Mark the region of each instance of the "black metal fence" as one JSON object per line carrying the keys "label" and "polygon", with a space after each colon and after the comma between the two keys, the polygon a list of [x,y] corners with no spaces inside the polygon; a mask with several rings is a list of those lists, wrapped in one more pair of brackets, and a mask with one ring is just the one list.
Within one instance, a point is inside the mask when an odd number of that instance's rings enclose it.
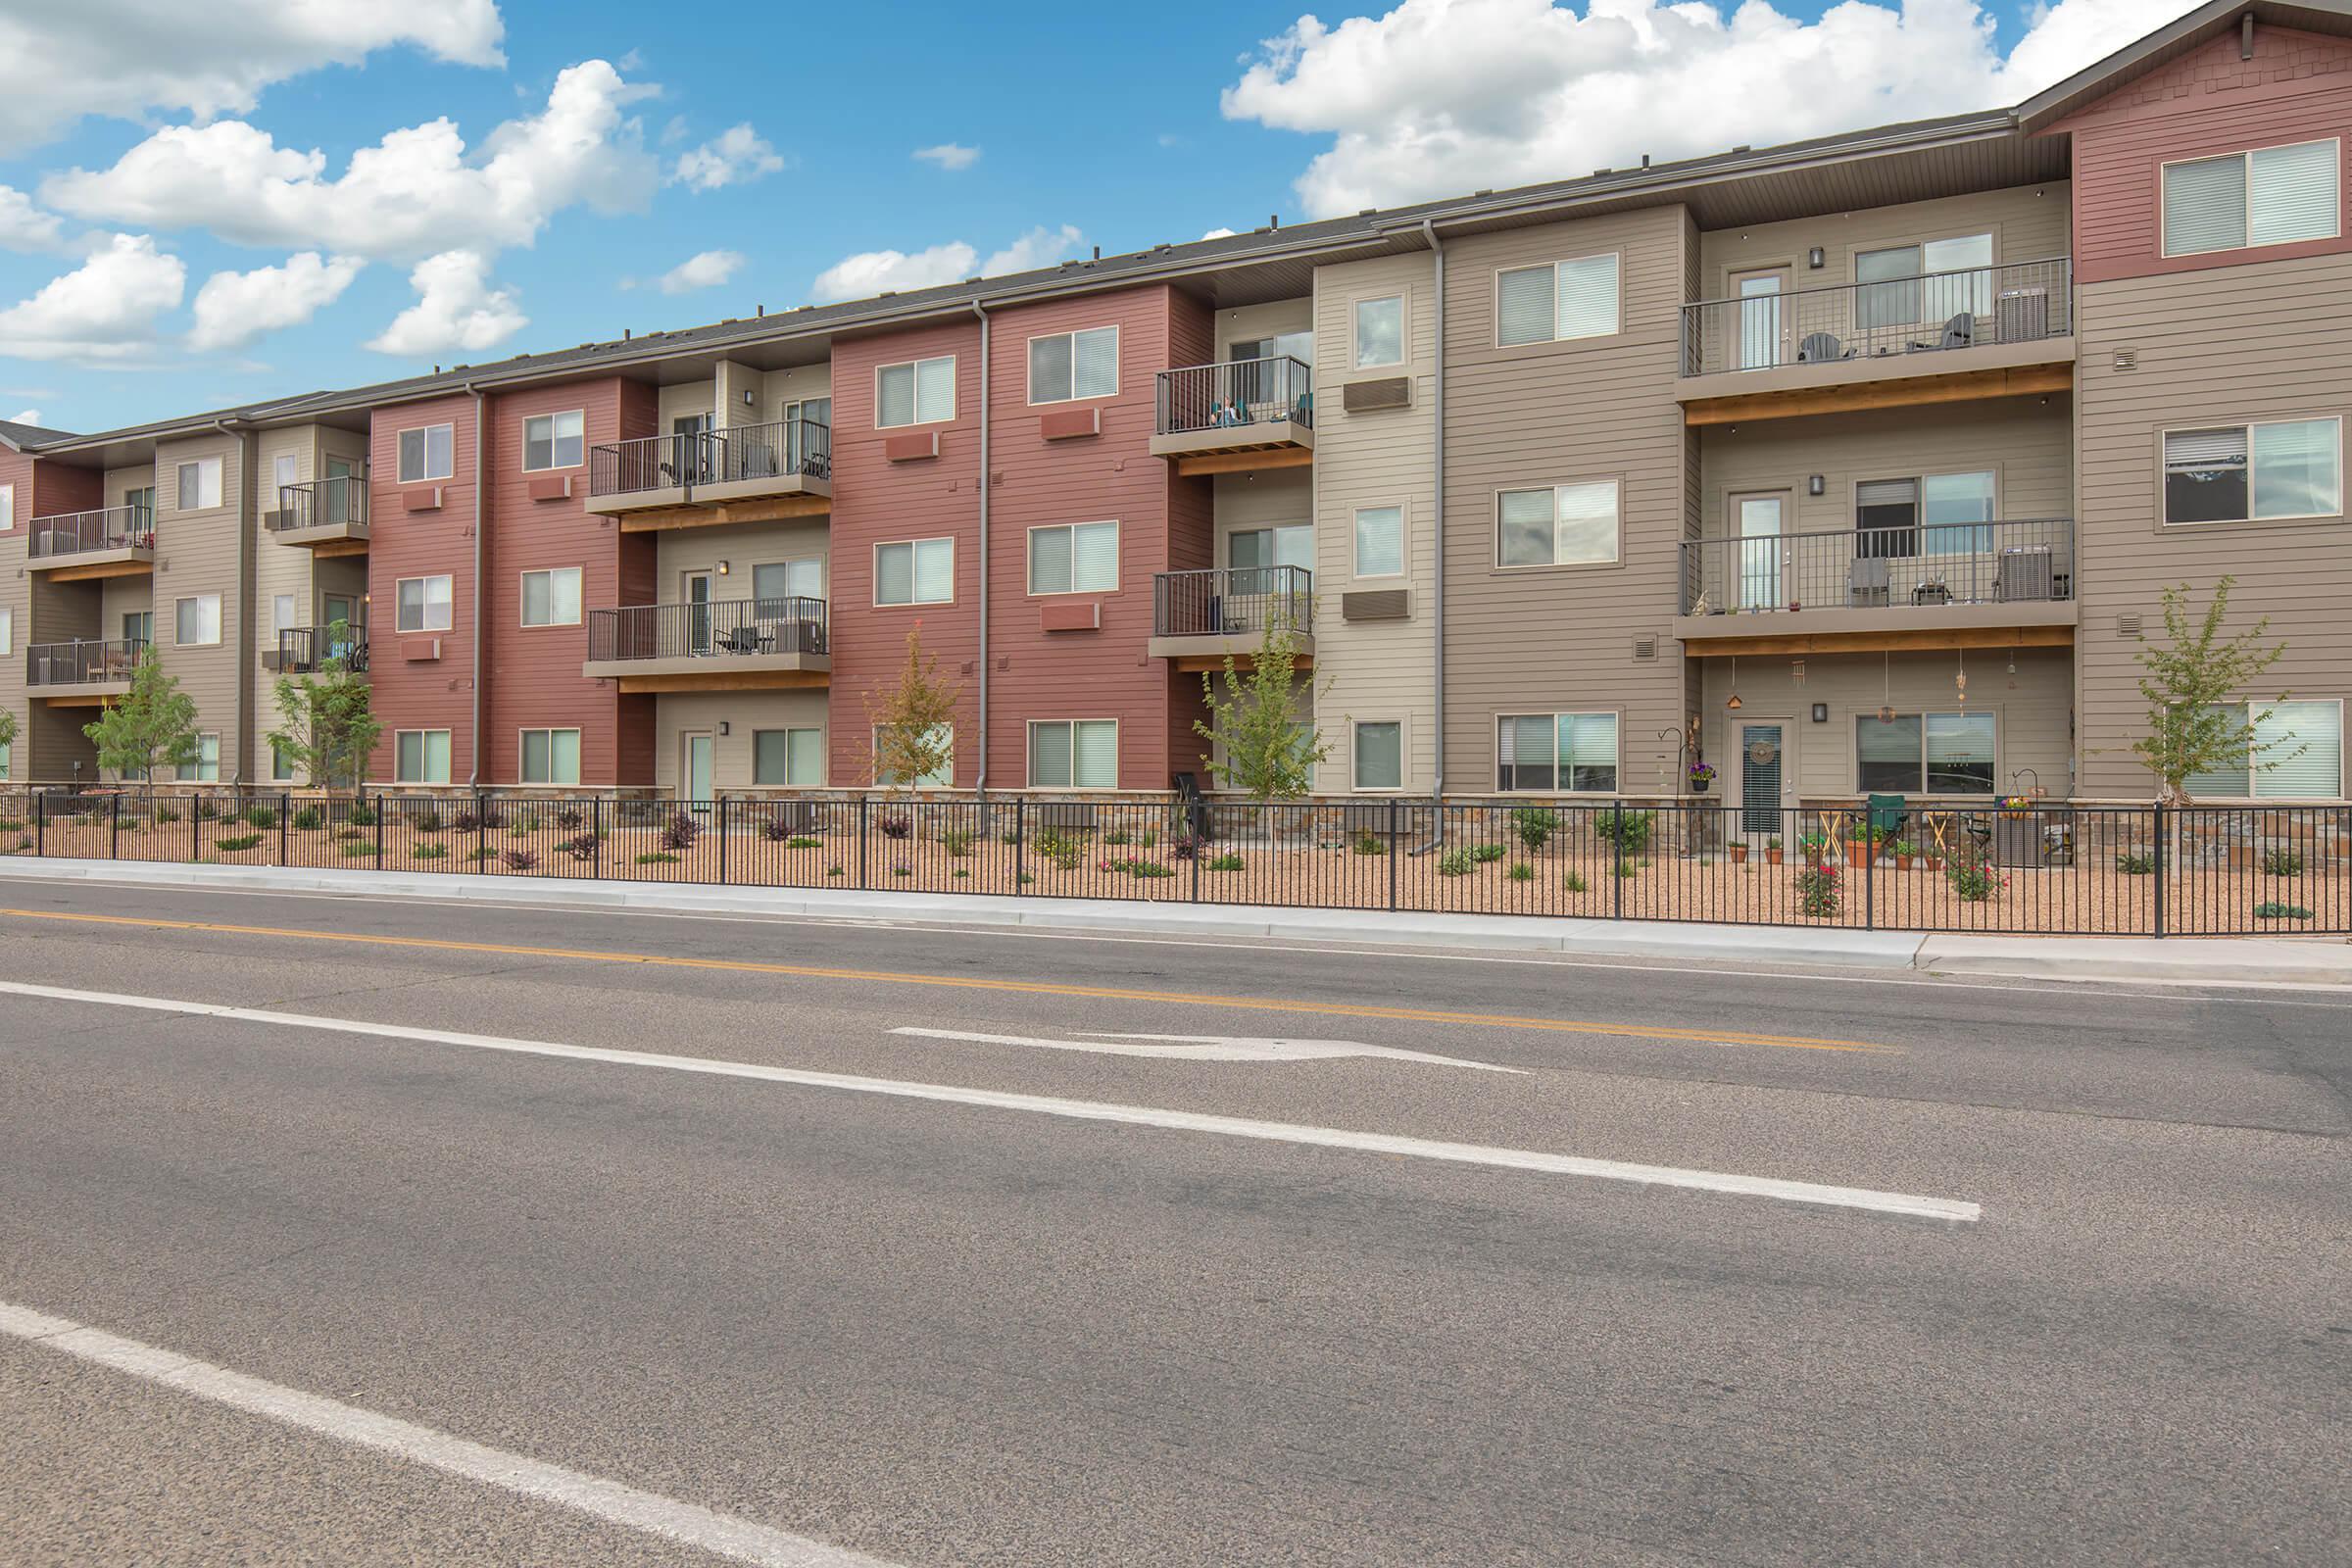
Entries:
{"label": "black metal fence", "polygon": [[830,479],[830,425],[811,419],[794,418],[756,425],[641,438],[597,446],[590,452],[590,490],[596,497],[790,476]]}
{"label": "black metal fence", "polygon": [[269,532],[286,532],[342,524],[366,524],[368,520],[368,481],[365,472],[327,477],[307,483],[279,487],[277,509],[265,514],[264,523]]}
{"label": "black metal fence", "polygon": [[0,787],[0,854],[768,887],[1751,924],[1886,931],[2200,936],[2352,932],[2352,806],[2097,807],[1921,803],[1875,815],[1862,809],[1754,810],[1703,801],[1567,803],[1551,801],[1232,803],[1120,799],[822,795],[726,798],[705,804],[632,798],[86,792]]}
{"label": "black metal fence", "polygon": [[1155,434],[1173,434],[1230,427],[1241,433],[1242,427],[1288,420],[1311,428],[1313,421],[1312,369],[1290,356],[1273,357],[1157,371],[1155,387]]}
{"label": "black metal fence", "polygon": [[128,681],[150,645],[143,639],[80,640],[33,645],[27,646],[25,682],[28,687],[50,687]]}
{"label": "black metal fence", "polygon": [[328,659],[340,659],[354,674],[368,671],[368,639],[366,625],[345,625],[343,636],[335,637],[333,625],[284,628],[278,632],[277,669],[284,673],[303,673],[318,670]]}
{"label": "black metal fence", "polygon": [[35,517],[30,524],[28,555],[33,559],[46,559],[93,552],[136,548],[154,548],[155,526],[152,511],[145,506],[122,506],[112,508]]}

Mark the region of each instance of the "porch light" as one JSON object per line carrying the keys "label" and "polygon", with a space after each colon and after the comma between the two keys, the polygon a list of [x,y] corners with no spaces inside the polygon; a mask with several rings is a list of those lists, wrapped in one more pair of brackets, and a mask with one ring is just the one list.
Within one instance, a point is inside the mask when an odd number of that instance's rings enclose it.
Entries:
{"label": "porch light", "polygon": [[1732,682],[1733,690],[1726,704],[1727,710],[1736,711],[1741,709],[1743,705],[1737,691],[1737,659],[1735,656],[1732,666]]}
{"label": "porch light", "polygon": [[715,570],[717,575],[722,576],[729,575],[731,568],[730,562],[726,560],[721,560],[716,563]]}

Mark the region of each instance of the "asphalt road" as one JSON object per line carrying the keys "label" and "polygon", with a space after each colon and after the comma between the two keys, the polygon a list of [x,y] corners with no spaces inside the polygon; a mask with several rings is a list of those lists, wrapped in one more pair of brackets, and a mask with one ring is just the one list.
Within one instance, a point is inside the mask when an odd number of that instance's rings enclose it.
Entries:
{"label": "asphalt road", "polygon": [[[67,1354],[70,1340],[0,1336],[0,1563],[710,1563],[724,1558],[635,1524],[368,1447],[172,1381],[183,1358],[893,1565],[2343,1563],[2352,1550],[2352,998],[2320,993],[2013,984],[1418,954],[0,882],[0,983],[76,993],[0,992],[0,1301],[171,1352],[144,1374]],[[1418,1146],[1233,1135],[1209,1116],[1672,1167],[1729,1191],[1435,1158]],[[1744,1177],[1979,1204],[1972,1222],[1769,1196]],[[1218,1060],[1133,1035],[1341,1041],[1450,1060],[1246,1048]],[[122,996],[298,1014],[273,1021],[122,1005]],[[627,1061],[491,1049],[514,1040],[694,1059]]]}

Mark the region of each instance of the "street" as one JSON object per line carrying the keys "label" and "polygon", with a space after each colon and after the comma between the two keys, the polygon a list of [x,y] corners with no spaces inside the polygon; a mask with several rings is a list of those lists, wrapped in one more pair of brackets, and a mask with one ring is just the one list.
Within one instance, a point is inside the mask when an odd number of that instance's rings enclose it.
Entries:
{"label": "street", "polygon": [[0,1562],[324,1563],[1414,1564],[2343,1563],[2352,1552],[2352,997],[2320,991],[2176,989],[1592,960],[46,883],[0,881]]}

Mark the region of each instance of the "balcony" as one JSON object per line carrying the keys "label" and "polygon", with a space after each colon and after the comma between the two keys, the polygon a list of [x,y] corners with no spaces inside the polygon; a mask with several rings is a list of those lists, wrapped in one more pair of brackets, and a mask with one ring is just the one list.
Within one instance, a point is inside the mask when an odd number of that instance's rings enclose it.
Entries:
{"label": "balcony", "polygon": [[1694,303],[1682,308],[1682,371],[1677,394],[1690,425],[2072,390],[2075,356],[2071,259],[2061,258],[1873,282]]}
{"label": "balcony", "polygon": [[1293,357],[1272,358],[1185,368],[1157,372],[1152,454],[1172,460],[1177,474],[1203,474],[1311,465],[1313,442],[1312,369]]}
{"label": "balcony", "polygon": [[713,432],[658,436],[599,446],[590,452],[588,512],[618,517],[623,532],[760,521],[829,514],[831,508],[831,444],[828,424],[797,418]]}
{"label": "balcony", "polygon": [[29,529],[27,570],[45,573],[55,582],[153,574],[155,532],[152,513],[148,508],[127,506],[32,518]]}
{"label": "balcony", "polygon": [[127,693],[133,670],[151,646],[144,639],[109,641],[85,640],[31,645],[27,648],[25,682],[30,696],[55,706],[98,706]]}
{"label": "balcony", "polygon": [[366,554],[368,536],[368,483],[365,473],[330,478],[279,488],[277,509],[264,514],[265,529],[275,543],[311,549],[318,558]]}
{"label": "balcony", "polygon": [[316,672],[330,660],[340,660],[352,673],[366,673],[368,668],[368,642],[366,628],[347,626],[341,640],[334,639],[331,626],[287,628],[280,631],[273,668],[280,673],[295,674]]}
{"label": "balcony", "polygon": [[796,597],[596,610],[590,613],[584,677],[616,680],[622,693],[649,693],[808,688],[829,686],[830,663],[826,602],[815,598]]}
{"label": "balcony", "polygon": [[1221,669],[1229,653],[1239,667],[1251,667],[1267,624],[1285,618],[1298,634],[1298,661],[1304,667],[1314,659],[1312,574],[1302,566],[1280,566],[1199,570],[1154,574],[1153,628],[1148,647],[1150,657],[1174,660],[1177,669]]}
{"label": "balcony", "polygon": [[2069,518],[1935,525],[1925,523],[1682,543],[1683,606],[1674,629],[1690,657],[1880,651],[2072,646],[2076,632],[2074,523]]}

